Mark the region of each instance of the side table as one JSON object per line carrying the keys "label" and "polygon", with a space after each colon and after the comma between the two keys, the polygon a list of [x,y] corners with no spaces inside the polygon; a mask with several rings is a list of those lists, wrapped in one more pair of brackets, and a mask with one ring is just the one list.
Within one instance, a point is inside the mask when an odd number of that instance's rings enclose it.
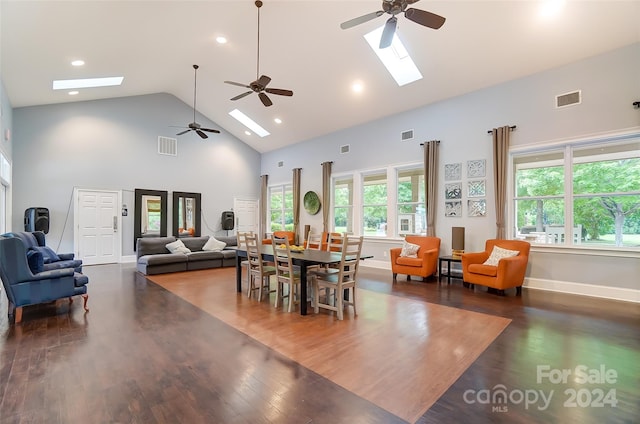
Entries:
{"label": "side table", "polygon": [[[438,281],[440,281],[441,277],[446,276],[447,278],[447,284],[451,284],[451,278],[452,276],[456,277],[459,274],[452,274],[452,263],[461,263],[461,257],[454,257],[450,255],[439,256],[438,275]],[[443,275],[442,268],[443,262],[447,262],[447,273]]]}

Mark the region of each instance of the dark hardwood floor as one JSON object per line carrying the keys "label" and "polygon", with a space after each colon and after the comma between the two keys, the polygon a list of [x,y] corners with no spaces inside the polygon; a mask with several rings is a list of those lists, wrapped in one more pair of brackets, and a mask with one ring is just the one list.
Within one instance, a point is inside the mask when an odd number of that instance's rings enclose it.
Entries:
{"label": "dark hardwood floor", "polygon": [[[4,312],[0,316],[0,423],[399,423],[404,421],[287,358],[137,274],[132,264],[84,267],[90,278],[89,314],[84,314],[80,302],[55,304],[26,308],[21,325],[10,325]],[[640,416],[640,306],[636,304],[528,290],[517,298],[510,292],[504,297],[463,288],[459,279],[450,284],[436,282],[404,281],[403,276],[392,286],[390,271],[362,268],[359,285],[365,289],[508,318],[513,321],[428,411],[416,422],[423,423],[637,423]],[[220,270],[234,289],[233,270]],[[571,372],[565,381],[555,381],[562,369]],[[1,294],[0,309],[6,311],[6,295]],[[546,372],[538,382],[539,366]],[[580,381],[586,375],[591,381]]]}

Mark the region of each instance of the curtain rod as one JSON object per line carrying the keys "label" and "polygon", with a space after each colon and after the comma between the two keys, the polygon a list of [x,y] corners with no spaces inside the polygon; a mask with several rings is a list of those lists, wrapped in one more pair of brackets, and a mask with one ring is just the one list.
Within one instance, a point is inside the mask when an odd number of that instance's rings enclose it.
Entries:
{"label": "curtain rod", "polygon": [[[435,142],[438,144],[440,143],[440,140],[429,140]],[[420,146],[424,146],[425,143],[420,143]]]}
{"label": "curtain rod", "polygon": [[[516,127],[514,124],[513,126],[509,126],[510,130],[513,131],[517,128]],[[488,130],[487,132],[488,134],[492,134],[493,130]]]}

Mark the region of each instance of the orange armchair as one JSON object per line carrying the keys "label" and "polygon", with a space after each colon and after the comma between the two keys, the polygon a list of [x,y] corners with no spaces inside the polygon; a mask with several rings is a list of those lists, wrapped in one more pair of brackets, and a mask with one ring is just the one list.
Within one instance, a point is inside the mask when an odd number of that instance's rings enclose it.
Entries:
{"label": "orange armchair", "polygon": [[437,237],[421,236],[408,236],[405,237],[405,241],[409,243],[419,245],[420,247],[417,253],[417,258],[405,257],[400,256],[402,248],[394,248],[390,249],[390,257],[393,276],[394,283],[398,273],[407,275],[407,281],[412,276],[421,276],[425,281],[427,277],[433,275],[437,272],[437,266],[441,239]]}
{"label": "orange armchair", "polygon": [[[290,246],[295,244],[295,233],[292,231],[274,231],[272,235],[276,238],[287,238],[289,242]],[[267,238],[262,240],[262,244],[272,244],[272,240],[271,238]]]}
{"label": "orange armchair", "polygon": [[[528,258],[530,249],[530,243],[525,241],[517,240],[506,240],[490,239],[486,241],[484,252],[478,252],[464,253],[461,258],[463,274],[463,281],[465,284],[477,284],[498,290],[499,294],[504,295],[504,290],[511,288],[516,287],[516,293],[521,295],[521,288],[523,283],[528,262]],[[497,266],[487,265],[483,264],[489,257],[495,246],[519,252],[518,256],[506,257],[499,260]]]}

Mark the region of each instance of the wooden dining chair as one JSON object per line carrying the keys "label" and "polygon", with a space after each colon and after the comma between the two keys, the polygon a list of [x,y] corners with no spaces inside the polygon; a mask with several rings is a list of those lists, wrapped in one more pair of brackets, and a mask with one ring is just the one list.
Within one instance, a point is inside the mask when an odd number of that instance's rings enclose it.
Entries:
{"label": "wooden dining chair", "polygon": [[[318,313],[320,308],[336,311],[339,320],[343,320],[343,310],[345,306],[351,305],[354,310],[354,317],[357,313],[356,308],[356,293],[357,277],[363,241],[363,237],[348,236],[344,235],[341,249],[341,260],[337,270],[333,269],[319,270],[310,273],[313,289],[313,300],[314,312]],[[321,303],[320,294],[322,289],[329,292]],[[348,290],[348,296],[345,296],[345,290]]]}
{"label": "wooden dining chair", "polygon": [[[253,235],[253,232],[238,232],[236,236],[237,240],[237,244],[238,248],[247,251],[247,247],[246,236],[249,235]],[[242,268],[246,269],[246,278],[247,284],[249,283],[250,267],[250,263],[247,257],[247,260],[241,260],[241,266],[240,271],[242,274]]]}
{"label": "wooden dining chair", "polygon": [[[278,309],[279,301],[284,302],[284,298],[288,298],[288,312],[292,312],[295,303],[299,303],[300,285],[301,281],[300,272],[293,264],[289,241],[286,237],[281,239],[272,235],[272,244],[274,251],[274,255],[276,282],[276,297],[274,306]],[[284,293],[284,285],[288,286],[287,294]]]}
{"label": "wooden dining chair", "polygon": [[247,296],[250,298],[253,292],[258,291],[258,300],[262,301],[263,292],[266,292],[267,298],[272,291],[270,287],[270,280],[271,276],[275,275],[276,271],[275,267],[267,264],[262,258],[260,242],[256,234],[246,234],[245,237],[249,266],[249,271],[248,278],[249,282]]}

